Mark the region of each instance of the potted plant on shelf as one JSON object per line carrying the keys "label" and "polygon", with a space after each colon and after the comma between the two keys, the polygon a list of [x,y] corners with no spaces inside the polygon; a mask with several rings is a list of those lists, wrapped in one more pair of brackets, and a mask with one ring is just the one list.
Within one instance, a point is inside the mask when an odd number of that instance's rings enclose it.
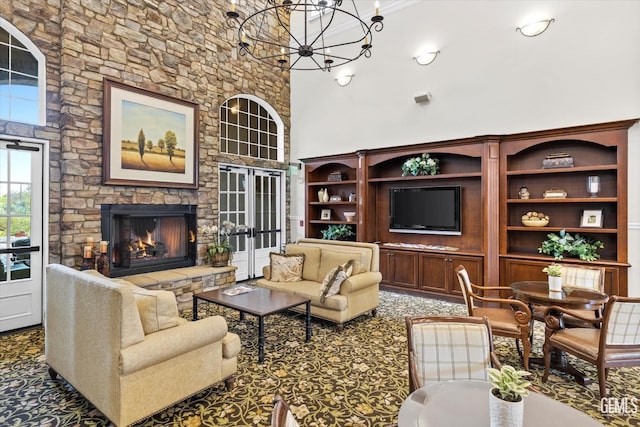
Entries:
{"label": "potted plant on shelf", "polygon": [[600,249],[604,248],[604,244],[600,241],[598,241],[582,236],[577,233],[573,236],[564,229],[557,234],[553,233],[547,234],[548,240],[543,241],[541,245],[538,249],[539,253],[551,255],[557,260],[563,259],[564,256],[573,257],[590,262],[597,260],[601,256],[596,252]]}
{"label": "potted plant on shelf", "polygon": [[524,402],[523,398],[527,396],[529,392],[528,387],[532,384],[527,380],[523,378],[531,374],[522,370],[517,370],[513,367],[509,365],[503,365],[501,369],[489,368],[489,380],[492,386],[490,393],[490,423],[491,427],[521,427],[523,424]]}
{"label": "potted plant on shelf", "polygon": [[352,238],[356,236],[352,226],[345,224],[338,224],[336,225],[328,225],[327,229],[321,230],[322,235],[322,239],[329,240],[352,240]]}
{"label": "potted plant on shelf", "polygon": [[439,160],[431,157],[428,153],[424,153],[420,156],[407,159],[402,166],[402,176],[413,175],[411,176],[426,175],[434,175],[438,173],[439,167]]}
{"label": "potted plant on shelf", "polygon": [[230,221],[223,221],[220,227],[216,225],[208,226],[204,226],[199,229],[200,234],[207,237],[211,240],[206,250],[206,264],[215,267],[222,267],[227,266],[231,258],[234,249],[229,240],[229,236],[235,233],[246,231],[247,227],[244,225],[237,225]]}
{"label": "potted plant on shelf", "polygon": [[548,274],[549,291],[558,292],[562,290],[562,266],[559,264],[553,263],[541,270]]}

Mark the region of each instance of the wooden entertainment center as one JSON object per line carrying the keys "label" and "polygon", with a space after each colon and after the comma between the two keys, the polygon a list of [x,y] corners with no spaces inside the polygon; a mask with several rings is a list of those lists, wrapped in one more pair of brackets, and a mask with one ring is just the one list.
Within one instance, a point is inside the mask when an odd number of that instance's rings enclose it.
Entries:
{"label": "wooden entertainment center", "polygon": [[[547,280],[541,269],[553,261],[551,256],[540,254],[538,249],[548,234],[565,230],[573,235],[577,233],[604,242],[604,248],[599,251],[600,259],[591,263],[567,257],[564,262],[604,266],[606,270],[605,290],[608,294],[627,295],[627,150],[628,130],[637,120],[614,122],[508,135],[492,135],[398,147],[363,150],[353,153],[304,159],[306,183],[306,236],[319,238],[328,225],[347,224],[353,227],[358,241],[380,242],[382,287],[459,301],[461,295],[454,268],[460,264],[466,267],[472,281],[478,284],[509,286],[513,282],[523,280]],[[461,235],[450,235],[389,232],[390,188],[432,186],[461,186]],[[440,161],[437,175],[402,176],[402,166],[405,160],[426,153]],[[542,212],[551,218],[546,226],[523,226],[521,216],[530,211]],[[602,217],[602,226],[582,226],[581,218],[584,211],[594,212]],[[600,191],[593,198],[587,191],[587,176],[599,176]],[[547,157],[563,157],[574,164],[560,163],[560,167],[542,166]],[[551,198],[542,197],[547,189],[561,194]],[[519,198],[522,186],[528,190],[529,198]],[[328,200],[321,200],[318,191],[327,189]],[[356,212],[355,219],[349,221],[344,212]]]}

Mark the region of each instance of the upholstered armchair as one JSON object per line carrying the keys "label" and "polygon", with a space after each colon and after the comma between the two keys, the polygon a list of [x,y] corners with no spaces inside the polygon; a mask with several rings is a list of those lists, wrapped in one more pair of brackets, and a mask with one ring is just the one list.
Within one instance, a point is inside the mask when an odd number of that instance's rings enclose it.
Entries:
{"label": "upholstered armchair", "polygon": [[[510,288],[490,286],[479,286],[472,283],[465,268],[461,265],[455,269],[467,308],[469,316],[485,316],[490,320],[492,335],[516,338],[516,348],[520,354],[519,339],[522,343],[522,350],[521,354],[525,370],[529,370],[529,357],[531,349],[530,335],[531,311],[525,303],[516,299],[484,296],[485,291],[511,292]],[[489,304],[493,303],[499,305],[498,307],[488,306],[479,307],[475,306],[476,301]]]}
{"label": "upholstered armchair", "polygon": [[488,318],[482,317],[434,316],[426,317],[405,317],[406,322],[409,363],[409,389],[410,393],[431,381],[466,380],[479,380],[488,381],[488,367],[501,367],[493,351],[493,345],[491,329]]}
{"label": "upholstered armchair", "polygon": [[606,382],[609,368],[614,368],[640,365],[640,298],[633,298],[612,296],[604,307],[604,316],[594,320],[602,326],[598,328],[589,327],[583,328],[563,328],[563,316],[568,313],[580,320],[590,323],[591,318],[582,318],[574,312],[555,306],[548,307],[545,311],[546,328],[544,350],[545,369],[543,377],[543,383],[547,381],[550,369],[552,348],[558,349],[595,365],[598,372],[599,389],[601,398],[607,397]]}

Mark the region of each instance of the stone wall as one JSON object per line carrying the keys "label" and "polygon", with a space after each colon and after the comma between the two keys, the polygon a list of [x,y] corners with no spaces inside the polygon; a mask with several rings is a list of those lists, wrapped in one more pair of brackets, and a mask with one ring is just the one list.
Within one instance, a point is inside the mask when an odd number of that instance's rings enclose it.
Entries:
{"label": "stone wall", "polygon": [[[237,55],[235,44],[238,31],[228,28],[224,13],[230,3],[226,0],[163,0],[90,0],[62,2],[58,0],[10,0],[0,5],[0,15],[29,37],[47,57],[47,127],[38,127],[0,121],[0,133],[41,138],[50,140],[50,261],[72,266],[81,265],[82,245],[88,236],[100,239],[100,204],[108,203],[198,204],[199,224],[211,223],[217,214],[218,162],[281,169],[285,169],[289,156],[290,95],[289,74]],[[198,190],[102,185],[102,128],[103,81],[105,77],[157,93],[199,104],[199,186]],[[261,98],[273,106],[285,123],[285,162],[260,161],[220,154],[218,148],[218,107],[225,99],[238,94],[250,94]]]}

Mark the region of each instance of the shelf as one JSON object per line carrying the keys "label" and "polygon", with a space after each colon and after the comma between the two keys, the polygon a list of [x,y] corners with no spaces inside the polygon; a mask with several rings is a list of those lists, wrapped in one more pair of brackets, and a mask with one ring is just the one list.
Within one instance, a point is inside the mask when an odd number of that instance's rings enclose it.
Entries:
{"label": "shelf", "polygon": [[321,181],[313,182],[309,182],[308,185],[311,186],[326,186],[352,184],[356,184],[356,180],[344,180],[340,181],[325,181],[319,182]]}
{"label": "shelf", "polygon": [[538,227],[516,226],[507,226],[507,231],[534,232],[538,232],[542,231],[547,232],[558,232],[564,230],[569,233],[590,234],[614,234],[618,233],[618,229],[604,228],[575,227]]}
{"label": "shelf", "polygon": [[583,166],[560,168],[545,168],[521,170],[507,171],[506,176],[532,175],[567,173],[574,173],[587,172],[589,173],[597,171],[617,171],[618,166],[614,164],[612,165],[599,165]]}
{"label": "shelf", "polygon": [[354,206],[357,205],[357,202],[343,201],[335,201],[333,202],[329,201],[327,202],[311,202],[308,204],[313,205],[323,206],[334,205],[350,205]]}
{"label": "shelf", "polygon": [[345,220],[311,220],[308,222],[315,224],[328,224],[326,225],[335,224],[346,224],[355,226],[358,224],[354,221],[349,222]]}
{"label": "shelf", "polygon": [[510,253],[506,254],[500,254],[499,257],[504,258],[513,259],[541,261],[547,263],[556,262],[561,263],[578,264],[593,265],[594,263],[605,266],[626,267],[630,267],[630,264],[609,259],[599,259],[594,262],[585,261],[578,258],[568,258],[566,257],[561,260],[556,260],[551,256],[538,254],[520,253]]}
{"label": "shelf", "polygon": [[551,198],[511,199],[507,199],[507,203],[512,204],[541,204],[564,203],[616,203],[619,199],[616,197],[594,197],[573,198],[567,197],[569,198]]}
{"label": "shelf", "polygon": [[391,182],[414,181],[440,179],[453,179],[476,178],[480,177],[483,175],[479,172],[475,173],[463,173],[443,174],[420,176],[399,176],[389,177],[369,178],[368,182]]}

